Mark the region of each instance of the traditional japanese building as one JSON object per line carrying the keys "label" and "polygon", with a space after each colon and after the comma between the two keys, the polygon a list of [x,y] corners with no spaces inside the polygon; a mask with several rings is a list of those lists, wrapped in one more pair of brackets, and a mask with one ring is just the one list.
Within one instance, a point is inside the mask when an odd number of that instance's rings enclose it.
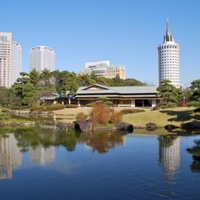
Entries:
{"label": "traditional japanese building", "polygon": [[89,86],[80,87],[76,93],[75,99],[77,100],[78,106],[84,106],[88,104],[89,103],[95,102],[98,98],[99,97],[105,97],[109,98],[110,101],[112,101],[113,105],[117,107],[123,106],[128,107],[154,107],[160,100],[160,99],[157,95],[157,86],[117,86],[115,87],[111,86],[107,86],[96,84]]}

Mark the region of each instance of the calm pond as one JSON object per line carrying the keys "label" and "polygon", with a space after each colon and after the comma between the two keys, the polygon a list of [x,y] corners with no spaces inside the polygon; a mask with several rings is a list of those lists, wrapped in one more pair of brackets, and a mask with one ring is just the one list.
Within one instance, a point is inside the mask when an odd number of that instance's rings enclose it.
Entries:
{"label": "calm pond", "polygon": [[164,136],[150,135],[131,133],[133,134],[123,135],[115,132],[97,133],[78,133],[61,130],[46,128],[36,127],[33,129],[17,129],[14,131],[0,134],[0,199],[5,200],[32,200],[55,200],[68,199],[73,200],[80,199],[93,200],[110,199],[114,200],[151,199],[198,199],[200,195],[200,159],[194,155],[200,152],[200,146],[198,142],[200,135],[190,136]]}

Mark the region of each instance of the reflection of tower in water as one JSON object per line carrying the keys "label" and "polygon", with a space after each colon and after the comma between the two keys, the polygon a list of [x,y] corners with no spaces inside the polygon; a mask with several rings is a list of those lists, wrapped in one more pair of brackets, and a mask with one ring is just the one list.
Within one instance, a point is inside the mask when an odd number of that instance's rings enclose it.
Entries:
{"label": "reflection of tower in water", "polygon": [[174,174],[177,169],[178,169],[180,162],[180,137],[172,136],[161,136],[159,139],[159,161],[161,164],[163,166],[167,182],[171,182],[173,179]]}
{"label": "reflection of tower in water", "polygon": [[17,145],[17,142],[13,134],[9,134],[8,137],[0,137],[0,179],[12,178],[12,169],[15,168],[19,167],[21,165],[22,157],[21,153]]}
{"label": "reflection of tower in water", "polygon": [[37,149],[30,148],[30,156],[32,161],[36,163],[45,165],[46,164],[53,161],[55,157],[55,147],[51,146],[51,147],[46,148],[40,145],[39,146],[35,148]]}

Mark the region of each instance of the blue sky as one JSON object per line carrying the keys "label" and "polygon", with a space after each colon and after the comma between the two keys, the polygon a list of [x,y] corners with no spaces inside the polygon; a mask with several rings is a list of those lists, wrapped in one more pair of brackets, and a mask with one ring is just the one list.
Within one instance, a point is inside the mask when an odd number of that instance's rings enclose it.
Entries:
{"label": "blue sky", "polygon": [[85,62],[100,60],[110,60],[112,65],[124,65],[126,68],[126,78],[133,78],[149,84],[158,85],[158,56],[157,49],[158,45],[162,43],[166,28],[166,19],[168,16],[171,32],[175,40],[180,46],[181,83],[187,86],[194,80],[200,78],[200,14],[200,0],[16,0],[0,0],[1,15],[0,24],[0,32],[13,32],[13,40],[21,44],[23,53],[22,61],[23,61],[22,71],[29,72],[29,52],[32,47],[42,45],[50,47],[54,49],[56,56],[56,68],[60,71],[66,70],[72,72],[78,73],[81,68],[83,68]]}

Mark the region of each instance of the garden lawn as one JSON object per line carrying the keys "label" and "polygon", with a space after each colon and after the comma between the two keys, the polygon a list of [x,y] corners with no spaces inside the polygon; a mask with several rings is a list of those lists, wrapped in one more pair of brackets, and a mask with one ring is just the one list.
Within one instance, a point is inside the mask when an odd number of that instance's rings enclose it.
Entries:
{"label": "garden lawn", "polygon": [[178,107],[180,108],[174,108],[158,110],[153,111],[149,110],[143,112],[131,114],[125,114],[122,121],[132,124],[135,126],[145,126],[145,124],[150,123],[154,123],[158,126],[163,127],[168,124],[173,124],[179,126],[181,126],[182,123],[190,122],[194,120],[198,114],[197,114],[193,112],[194,108],[182,107]]}
{"label": "garden lawn", "polygon": [[[194,113],[194,108],[184,107],[177,107],[179,108],[174,108],[158,110],[153,111],[149,109],[148,109],[143,112],[136,113],[126,114],[123,115],[122,121],[125,122],[132,124],[135,126],[146,126],[144,125],[150,122],[154,123],[158,126],[163,127],[167,124],[173,124],[179,126],[183,123],[191,122],[192,121],[197,120],[195,121],[200,121],[200,114],[198,113]],[[52,111],[55,113],[58,120],[60,119],[65,122],[71,122],[75,120],[76,120],[76,115],[81,112],[86,113],[84,114],[89,114],[89,113],[91,109],[90,107],[86,107],[82,108],[68,108],[60,110],[58,110]],[[115,108],[115,110],[119,111],[126,108]],[[129,108],[126,109],[130,109],[130,106]]]}

